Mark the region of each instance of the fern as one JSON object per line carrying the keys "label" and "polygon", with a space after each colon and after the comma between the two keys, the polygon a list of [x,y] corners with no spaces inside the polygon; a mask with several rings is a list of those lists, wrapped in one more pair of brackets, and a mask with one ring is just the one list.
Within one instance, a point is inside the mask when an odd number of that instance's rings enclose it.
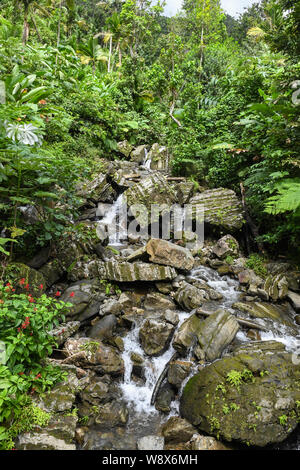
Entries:
{"label": "fern", "polygon": [[271,196],[267,201],[265,211],[270,214],[275,215],[289,211],[297,211],[300,207],[300,179],[287,179],[283,180],[275,186],[277,193],[275,196]]}

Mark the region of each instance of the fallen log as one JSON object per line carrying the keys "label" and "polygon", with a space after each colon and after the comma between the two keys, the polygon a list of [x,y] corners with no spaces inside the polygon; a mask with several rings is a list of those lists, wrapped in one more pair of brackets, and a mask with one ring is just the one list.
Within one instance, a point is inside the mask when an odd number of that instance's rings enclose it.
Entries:
{"label": "fallen log", "polygon": [[166,377],[169,369],[170,363],[176,359],[178,355],[177,351],[171,358],[165,366],[162,372],[157,381],[152,394],[151,401],[152,402],[150,402],[152,406],[155,404],[156,398],[161,387],[162,383]]}

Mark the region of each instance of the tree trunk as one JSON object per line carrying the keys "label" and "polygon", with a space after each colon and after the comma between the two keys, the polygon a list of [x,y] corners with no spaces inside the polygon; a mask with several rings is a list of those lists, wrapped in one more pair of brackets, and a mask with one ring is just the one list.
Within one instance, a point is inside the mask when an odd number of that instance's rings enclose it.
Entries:
{"label": "tree trunk", "polygon": [[24,46],[27,44],[29,36],[29,24],[28,20],[29,10],[29,2],[26,0],[24,3],[24,18],[23,29],[22,42]]}

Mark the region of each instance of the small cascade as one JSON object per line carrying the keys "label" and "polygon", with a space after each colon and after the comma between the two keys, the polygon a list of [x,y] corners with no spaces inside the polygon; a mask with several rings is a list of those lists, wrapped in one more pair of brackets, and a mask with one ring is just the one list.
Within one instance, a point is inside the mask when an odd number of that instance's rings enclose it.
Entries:
{"label": "small cascade", "polygon": [[108,213],[104,217],[98,224],[97,228],[97,232],[100,239],[108,233],[109,245],[112,246],[119,246],[123,244],[123,240],[127,239],[127,223],[126,212],[123,211],[123,196],[122,193],[114,203]]}
{"label": "small cascade", "polygon": [[145,169],[150,170],[151,168],[151,164],[152,160],[151,157],[148,152],[146,148],[145,149],[145,158],[143,163],[143,167],[144,165]]}

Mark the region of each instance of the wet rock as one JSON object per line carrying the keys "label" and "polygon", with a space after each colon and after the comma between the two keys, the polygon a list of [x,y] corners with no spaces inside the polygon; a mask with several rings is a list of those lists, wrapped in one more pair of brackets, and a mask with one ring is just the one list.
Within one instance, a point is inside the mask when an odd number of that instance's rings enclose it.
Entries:
{"label": "wet rock", "polygon": [[156,399],[155,404],[155,408],[159,411],[163,412],[164,413],[169,413],[171,410],[171,404],[175,399],[175,394],[174,390],[171,385],[167,382],[163,384],[158,393]]}
{"label": "wet rock", "polygon": [[101,319],[95,323],[89,331],[88,336],[91,338],[99,340],[107,340],[111,338],[112,338],[117,323],[117,319],[115,315],[111,314],[110,314]]}
{"label": "wet rock", "polygon": [[125,426],[128,420],[129,414],[128,410],[125,404],[121,402],[117,401],[113,401],[100,406],[98,406],[98,410],[95,409],[95,416],[94,420],[96,425],[105,430],[119,426]]}
{"label": "wet rock", "polygon": [[156,293],[150,293],[149,295],[148,293],[144,302],[144,308],[149,311],[159,311],[172,310],[176,309],[176,305],[175,304],[171,299],[166,296],[162,294]]}
{"label": "wet rock", "polygon": [[109,385],[98,377],[92,377],[86,387],[80,392],[80,397],[83,402],[86,402],[92,405],[96,405],[103,404],[110,400],[109,393]]}
{"label": "wet rock", "polygon": [[71,450],[76,450],[76,447],[74,443],[69,444],[65,440],[57,438],[46,432],[37,433],[36,431],[31,433],[25,433],[19,436],[18,441],[17,448],[20,450],[57,450],[62,451]]}
{"label": "wet rock", "polygon": [[175,326],[179,323],[179,317],[177,313],[171,310],[166,310],[163,317],[164,317],[165,321],[168,321],[166,322],[170,323]]}
{"label": "wet rock", "polygon": [[225,236],[218,240],[218,241],[214,246],[212,250],[212,251],[217,257],[221,259],[225,259],[227,256],[236,257],[238,254],[239,249],[239,245],[236,239],[230,235],[225,235]]}
{"label": "wet rock", "polygon": [[178,389],[180,388],[182,383],[188,376],[191,370],[192,364],[191,362],[177,360],[170,363],[168,373],[168,382],[172,385],[173,385]]}
{"label": "wet rock", "polygon": [[50,255],[50,246],[49,246],[41,249],[31,260],[27,262],[27,265],[32,268],[37,269],[41,268],[48,260]]}
{"label": "wet rock", "polygon": [[193,182],[191,181],[187,181],[185,182],[179,183],[177,186],[177,196],[179,204],[182,205],[187,204],[192,197],[193,197],[195,190],[195,186]]}
{"label": "wet rock", "polygon": [[130,358],[133,364],[132,367],[132,375],[139,378],[144,379],[145,377],[144,361],[143,357],[136,353],[132,353]]}
{"label": "wet rock", "polygon": [[110,261],[104,264],[104,268],[103,279],[121,282],[150,281],[171,280],[175,278],[177,274],[174,268],[166,266],[152,264],[142,263],[131,263],[123,262],[119,263],[115,261]]}
{"label": "wet rock", "polygon": [[199,429],[214,436],[223,438],[227,441],[236,441],[261,447],[280,442],[286,439],[297,426],[298,416],[299,411],[297,405],[300,395],[300,391],[297,383],[300,377],[300,365],[293,364],[291,353],[252,349],[250,344],[245,353],[241,352],[236,353],[234,357],[226,357],[204,368],[187,382],[182,395],[180,407],[181,415]]}
{"label": "wet rock", "polygon": [[205,290],[199,289],[185,282],[182,282],[179,288],[174,297],[177,303],[182,307],[187,310],[192,310],[201,306],[205,302],[209,299],[209,295]]}
{"label": "wet rock", "polygon": [[260,341],[261,339],[261,338],[260,334],[258,330],[250,329],[249,329],[246,334],[249,339],[253,341]]}
{"label": "wet rock", "polygon": [[298,294],[289,290],[287,293],[287,297],[290,302],[292,305],[296,312],[300,312],[300,294]]}
{"label": "wet rock", "polygon": [[150,256],[150,261],[157,264],[161,264],[167,266],[172,266],[175,268],[186,271],[190,271],[194,265],[194,259],[190,251],[187,249],[174,244],[162,239],[151,239],[147,244],[146,248],[147,252]]}
{"label": "wet rock", "polygon": [[155,285],[158,291],[164,294],[170,294],[173,290],[173,288],[172,283],[166,282],[157,282]]}
{"label": "wet rock", "polygon": [[[151,206],[155,204],[162,207],[161,214],[169,214],[170,208],[176,199],[176,195],[171,187],[167,182],[166,178],[159,173],[154,173],[143,179],[140,182],[135,184],[124,192],[124,202],[127,202],[127,206],[130,207],[131,212],[141,227],[147,227],[150,222]],[[159,214],[153,214],[153,221],[159,220]],[[147,211],[141,213],[140,205],[143,205]]]}
{"label": "wet rock", "polygon": [[239,325],[235,318],[228,312],[224,310],[218,310],[202,322],[199,330],[198,331],[198,340],[199,344],[204,351],[207,361],[213,361],[221,356],[222,352],[234,339],[239,329]]}
{"label": "wet rock", "polygon": [[190,204],[204,206],[205,210],[204,219],[205,223],[208,223],[222,230],[233,232],[240,230],[244,222],[242,206],[234,191],[228,189],[218,188],[219,189],[208,190],[196,195],[190,200]]}
{"label": "wet rock", "polygon": [[148,159],[152,160],[151,161],[151,165],[150,166],[151,170],[168,171],[169,163],[169,156],[167,147],[161,146],[157,143],[155,143],[151,148],[151,149],[148,154]]}
{"label": "wet rock", "polygon": [[107,174],[99,174],[94,180],[85,182],[82,183],[80,188],[78,191],[78,196],[96,203],[100,202],[105,203],[112,203],[116,197],[116,193],[107,179]]}
{"label": "wet rock", "polygon": [[191,445],[190,449],[198,451],[203,450],[217,451],[232,450],[229,446],[226,446],[218,440],[212,437],[208,436],[204,436],[197,434],[191,439]]}
{"label": "wet rock", "polygon": [[175,335],[172,343],[174,348],[181,356],[185,356],[190,348],[197,343],[198,339],[198,335],[201,328],[202,321],[197,315],[193,315],[186,319],[182,324],[177,331]]}
{"label": "wet rock", "polygon": [[54,336],[58,344],[58,346],[60,346],[71,336],[75,334],[78,330],[80,326],[80,322],[78,321],[71,321],[69,322],[60,324],[59,327],[56,328],[49,332],[50,335]]}
{"label": "wet rock", "polygon": [[110,374],[114,376],[122,375],[124,371],[124,363],[118,351],[112,347],[106,346],[98,340],[92,340],[84,337],[77,339],[69,338],[66,342],[64,348],[64,352],[67,358],[67,362],[81,367],[91,368],[100,374]]}
{"label": "wet rock", "polygon": [[102,278],[104,271],[104,264],[101,260],[91,258],[87,260],[84,256],[72,264],[72,269],[68,270],[67,277],[70,282],[77,282],[83,280],[91,280],[97,278]]}
{"label": "wet rock", "polygon": [[141,451],[148,450],[159,451],[164,449],[164,438],[158,436],[153,435],[147,436],[146,436],[137,440],[137,449]]}
{"label": "wet rock", "polygon": [[174,417],[169,418],[167,422],[162,426],[161,432],[167,444],[172,443],[183,443],[189,441],[192,437],[197,431],[195,427],[193,426],[186,420],[176,416],[172,416]]}
{"label": "wet rock", "polygon": [[54,259],[45,264],[39,271],[44,277],[46,284],[47,288],[51,287],[54,284],[62,277],[65,271],[65,270],[62,264],[59,260],[55,259]]}
{"label": "wet rock", "polygon": [[132,161],[140,164],[144,162],[146,154],[147,146],[148,145],[140,145],[133,150],[131,154],[131,159]]}
{"label": "wet rock", "polygon": [[269,319],[275,322],[281,323],[289,326],[293,326],[293,320],[287,309],[284,306],[274,305],[270,303],[262,302],[238,302],[233,304],[233,308],[237,308],[236,309],[246,313],[252,317],[257,318]]}
{"label": "wet rock", "polygon": [[9,263],[5,269],[5,275],[10,282],[18,292],[22,292],[25,290],[20,286],[19,281],[24,278],[24,285],[29,285],[29,291],[24,291],[33,295],[33,297],[40,297],[44,293],[46,288],[46,284],[45,279],[41,272],[34,269],[22,263]]}
{"label": "wet rock", "polygon": [[263,288],[266,293],[271,300],[276,302],[279,300],[281,300],[287,296],[288,290],[288,281],[284,274],[279,274],[275,276],[268,276],[266,280]]}
{"label": "wet rock", "polygon": [[118,152],[125,156],[127,159],[131,153],[133,149],[133,146],[126,140],[125,140],[121,142],[118,142],[117,146]]}
{"label": "wet rock", "polygon": [[69,311],[67,317],[81,321],[85,320],[89,318],[98,313],[101,299],[103,299],[103,295],[101,292],[101,288],[97,279],[87,280],[81,281],[73,285],[66,289],[60,298],[62,301],[70,303],[73,305]]}
{"label": "wet rock", "polygon": [[31,205],[27,205],[25,206],[19,206],[18,209],[21,212],[23,221],[26,225],[31,225],[36,224],[42,220],[42,214],[38,211],[36,207]]}
{"label": "wet rock", "polygon": [[158,356],[162,354],[168,347],[170,343],[174,330],[174,326],[172,324],[163,322],[158,320],[151,319],[147,319],[143,324],[139,332],[139,339],[145,353],[150,356]]}

